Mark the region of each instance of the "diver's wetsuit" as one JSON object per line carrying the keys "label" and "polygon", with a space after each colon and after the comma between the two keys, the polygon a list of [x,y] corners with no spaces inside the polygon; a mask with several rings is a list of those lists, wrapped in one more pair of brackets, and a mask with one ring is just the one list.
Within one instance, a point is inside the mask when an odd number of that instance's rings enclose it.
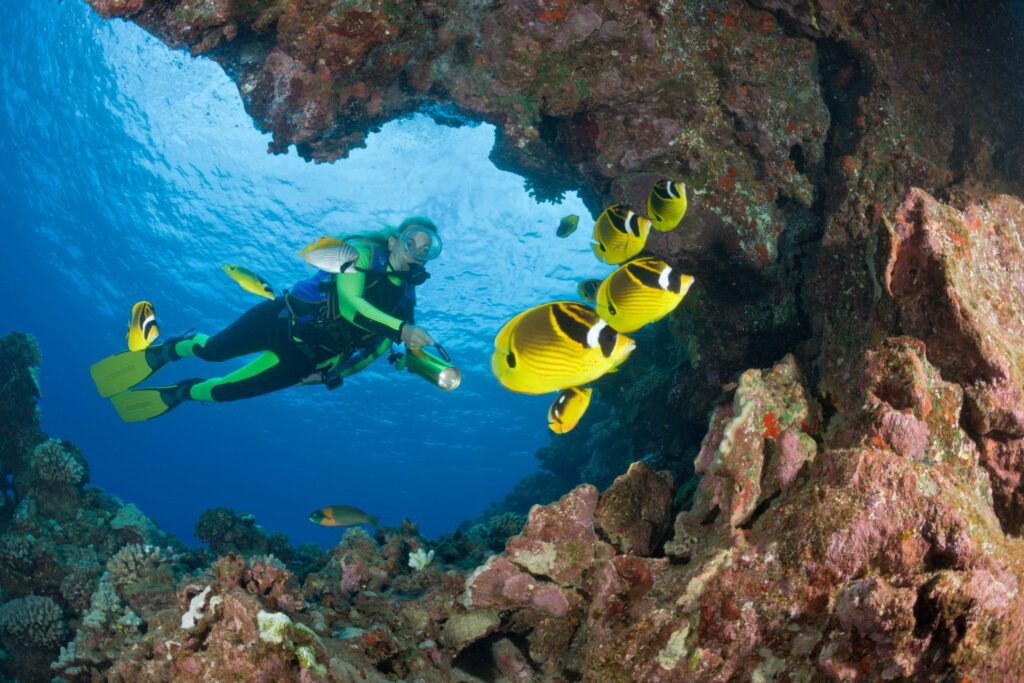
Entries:
{"label": "diver's wetsuit", "polygon": [[[193,400],[223,402],[253,397],[298,384],[301,380],[317,371],[334,374],[338,379],[354,374],[388,351],[392,343],[400,341],[402,325],[413,322],[414,286],[396,275],[388,263],[386,248],[368,241],[349,240],[359,253],[359,261],[334,278],[322,273],[298,284],[283,296],[257,304],[224,330],[211,337],[200,334],[175,343],[174,351],[177,356],[219,361],[262,352],[260,356],[241,368],[223,377],[199,381],[191,386],[188,397]],[[334,289],[320,294],[320,301],[315,297],[321,289]]]}

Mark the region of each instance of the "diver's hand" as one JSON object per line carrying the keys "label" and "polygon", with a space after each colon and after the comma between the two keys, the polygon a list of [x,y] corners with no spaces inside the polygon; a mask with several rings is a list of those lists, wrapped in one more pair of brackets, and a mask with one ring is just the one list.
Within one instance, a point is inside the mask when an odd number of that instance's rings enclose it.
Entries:
{"label": "diver's hand", "polygon": [[431,346],[436,343],[431,336],[424,330],[418,326],[406,323],[402,328],[401,340],[406,346],[409,351],[417,351],[426,346]]}
{"label": "diver's hand", "polygon": [[323,376],[321,372],[316,372],[300,380],[299,385],[308,385],[319,384],[323,382]]}

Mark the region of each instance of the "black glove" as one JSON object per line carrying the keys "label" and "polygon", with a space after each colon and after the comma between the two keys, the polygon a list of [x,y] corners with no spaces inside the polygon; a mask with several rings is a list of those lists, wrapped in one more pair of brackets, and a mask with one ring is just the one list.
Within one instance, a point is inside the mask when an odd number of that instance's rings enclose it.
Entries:
{"label": "black glove", "polygon": [[337,369],[333,369],[329,371],[321,373],[324,386],[329,390],[334,390],[343,385],[343,378]]}

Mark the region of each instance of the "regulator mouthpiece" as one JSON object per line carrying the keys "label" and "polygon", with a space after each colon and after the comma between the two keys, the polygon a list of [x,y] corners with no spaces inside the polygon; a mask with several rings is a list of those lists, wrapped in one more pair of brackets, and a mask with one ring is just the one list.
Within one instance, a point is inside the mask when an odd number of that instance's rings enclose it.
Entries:
{"label": "regulator mouthpiece", "polygon": [[406,354],[406,366],[408,370],[417,374],[445,391],[453,391],[461,384],[461,373],[459,369],[450,363],[422,350]]}

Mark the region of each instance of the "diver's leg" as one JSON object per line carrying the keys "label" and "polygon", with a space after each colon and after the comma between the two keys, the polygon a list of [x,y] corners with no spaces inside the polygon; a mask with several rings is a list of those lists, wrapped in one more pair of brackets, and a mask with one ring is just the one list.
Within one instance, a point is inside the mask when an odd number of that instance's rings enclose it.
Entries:
{"label": "diver's leg", "polygon": [[197,334],[190,338],[179,340],[174,344],[174,353],[180,357],[195,357],[209,361],[217,362],[255,353],[276,349],[287,344],[288,324],[287,318],[288,314],[283,297],[277,299],[264,301],[252,307],[225,329],[213,336]]}
{"label": "diver's leg", "polygon": [[296,385],[315,370],[315,363],[294,346],[274,352],[266,352],[241,368],[221,378],[215,378],[196,383],[190,387],[189,396],[192,400],[220,402],[232,401],[261,395]]}

